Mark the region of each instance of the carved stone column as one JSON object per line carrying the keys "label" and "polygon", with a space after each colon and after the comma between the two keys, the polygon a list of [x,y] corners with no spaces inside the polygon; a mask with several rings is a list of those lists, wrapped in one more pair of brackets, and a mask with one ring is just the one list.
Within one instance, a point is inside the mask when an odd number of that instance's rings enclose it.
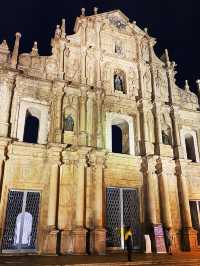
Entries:
{"label": "carved stone column", "polygon": [[72,243],[73,247],[72,247],[74,255],[75,254],[85,254],[86,252],[86,229],[84,228],[85,200],[85,177],[86,157],[87,152],[88,154],[88,150],[87,148],[83,148],[78,151],[78,159],[76,165],[76,179],[77,183],[76,194],[76,202],[75,209],[76,207],[75,214],[75,227],[73,228],[72,235],[73,242]]}
{"label": "carved stone column", "polygon": [[[153,160],[148,160],[144,158],[143,160],[142,167],[144,176],[146,180],[146,191],[147,193],[146,198],[148,206],[147,207],[147,220],[149,221],[150,225],[151,226],[152,226],[158,223],[156,211],[156,201],[154,189],[154,182],[153,178],[155,170]],[[151,164],[154,167],[150,167]]]}
{"label": "carved stone column", "polygon": [[54,88],[53,88],[55,100],[56,114],[54,119],[55,119],[54,123],[55,127],[53,130],[54,131],[55,129],[54,138],[56,143],[61,143],[62,139],[62,102],[64,93],[63,89],[65,84],[56,82],[54,85]]}
{"label": "carved stone column", "polygon": [[[187,164],[184,166],[184,162],[179,162],[181,161],[179,160],[175,160],[176,166],[176,173],[178,185],[179,195],[179,201],[181,214],[182,222],[182,235],[183,239],[182,244],[183,249],[188,251],[194,249],[196,249],[198,245],[197,240],[197,231],[192,228],[192,223],[190,210],[189,199],[187,183],[184,173],[184,172],[181,171],[186,167],[188,167]],[[180,163],[181,163],[181,167],[180,164]]]}
{"label": "carved stone column", "polygon": [[62,79],[64,78],[64,58],[65,42],[62,40],[60,40],[60,47],[59,52],[60,50],[59,61],[59,78]]}
{"label": "carved stone column", "polygon": [[72,212],[73,204],[72,200],[73,186],[73,178],[74,180],[73,171],[74,163],[73,158],[73,154],[74,152],[69,151],[65,151],[62,153],[63,163],[65,164],[62,164],[60,172],[60,180],[59,199],[58,220],[58,227],[60,231],[61,229],[60,250],[61,254],[67,254],[72,252]]}
{"label": "carved stone column", "polygon": [[11,104],[12,96],[12,92],[14,84],[14,80],[12,79],[6,78],[2,84],[1,83],[0,92],[0,96],[2,105],[2,109],[0,106],[0,136],[4,137],[8,137],[9,125],[9,120]]}
{"label": "carved stone column", "polygon": [[98,148],[102,148],[103,146],[103,140],[102,123],[102,105],[104,94],[105,93],[101,92],[103,91],[98,89],[96,92],[97,106],[97,146]]}
{"label": "carved stone column", "polygon": [[94,218],[94,223],[95,227],[92,233],[92,252],[99,254],[105,254],[106,248],[106,231],[104,227],[103,218],[104,214],[103,207],[103,172],[105,157],[105,151],[96,151],[91,155],[91,159],[93,174],[93,178],[95,183],[94,192],[94,211],[95,209]]}
{"label": "carved stone column", "polygon": [[87,144],[87,140],[86,125],[86,101],[87,97],[86,92],[86,90],[83,86],[82,90],[82,94],[80,98],[80,131],[79,140],[79,144],[84,146],[85,145]]}
{"label": "carved stone column", "polygon": [[166,168],[164,172],[162,167],[163,160],[162,163],[160,158],[158,158],[157,161],[156,170],[157,168],[156,172],[158,176],[160,192],[161,208],[161,210],[163,218],[163,223],[166,228],[171,229],[172,227],[172,221],[170,203],[170,198],[168,185],[167,176],[167,172],[166,174],[167,169]]}
{"label": "carved stone column", "polygon": [[[142,155],[153,155],[154,153],[154,146],[151,139],[150,138],[150,129],[152,134],[153,135],[155,140],[154,118],[151,122],[147,120],[150,119],[148,113],[150,112],[152,115],[153,117],[152,110],[152,106],[150,102],[145,100],[141,100],[138,105],[138,109],[140,114],[140,125],[141,131],[140,129],[141,137],[141,147]],[[151,124],[151,127],[148,126]]]}
{"label": "carved stone column", "polygon": [[88,95],[87,106],[87,125],[88,141],[88,146],[94,146],[95,142],[94,144],[94,105],[95,93],[91,91],[86,95]]}
{"label": "carved stone column", "polygon": [[56,221],[57,221],[57,213],[58,193],[59,172],[59,168],[60,162],[58,161],[59,157],[59,154],[60,150],[55,147],[51,147],[49,153],[50,151],[50,160],[49,164],[50,168],[50,172],[49,191],[48,214],[47,219],[47,231],[48,229],[47,235],[45,248],[45,252],[49,254],[56,254],[57,236],[58,233]]}
{"label": "carved stone column", "polygon": [[179,158],[182,159],[184,158],[183,151],[181,144],[180,136],[179,121],[179,107],[172,106],[170,109],[170,114],[172,122],[173,134],[173,138],[174,142],[173,146],[174,150],[174,154],[175,158]]}

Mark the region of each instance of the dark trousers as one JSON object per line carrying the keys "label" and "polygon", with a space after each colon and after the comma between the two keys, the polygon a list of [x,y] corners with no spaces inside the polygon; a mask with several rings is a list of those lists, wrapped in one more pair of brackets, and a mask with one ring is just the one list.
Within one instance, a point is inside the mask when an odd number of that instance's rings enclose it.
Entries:
{"label": "dark trousers", "polygon": [[127,250],[128,254],[128,261],[131,261],[132,260],[131,256],[132,258],[131,254],[132,256],[132,250],[130,249]]}

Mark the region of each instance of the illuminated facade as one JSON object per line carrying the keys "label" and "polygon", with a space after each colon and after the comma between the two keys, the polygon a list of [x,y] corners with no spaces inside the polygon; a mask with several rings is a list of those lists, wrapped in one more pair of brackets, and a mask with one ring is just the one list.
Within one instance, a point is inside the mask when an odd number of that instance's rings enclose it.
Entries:
{"label": "illuminated facade", "polygon": [[[173,251],[198,249],[198,232],[200,224],[200,165],[199,161],[200,137],[200,123],[199,98],[190,91],[187,81],[184,90],[175,85],[175,62],[170,62],[167,50],[160,59],[154,54],[155,39],[149,36],[147,30],[142,30],[134,23],[130,23],[126,16],[118,10],[99,14],[95,8],[93,16],[86,16],[83,8],[82,15],[76,19],[74,35],[66,35],[64,19],[61,26],[57,26],[52,43],[52,56],[40,56],[36,41],[30,53],[18,54],[20,34],[16,34],[15,48],[11,54],[5,40],[0,46],[0,198],[0,242],[2,252],[31,252],[54,254],[58,251],[62,253],[84,254],[89,250],[94,253],[103,254],[109,249],[124,249],[123,228],[130,225],[134,231],[134,249],[143,250],[143,234],[150,234],[153,248],[156,241],[153,229],[159,224],[169,230],[173,236]],[[200,93],[200,81],[196,82]]]}

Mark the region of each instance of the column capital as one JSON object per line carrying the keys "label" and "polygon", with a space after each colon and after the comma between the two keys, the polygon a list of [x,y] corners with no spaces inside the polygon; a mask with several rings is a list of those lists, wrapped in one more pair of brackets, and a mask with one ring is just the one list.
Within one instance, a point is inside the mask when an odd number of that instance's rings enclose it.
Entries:
{"label": "column capital", "polygon": [[89,99],[94,100],[95,98],[95,92],[93,91],[87,91],[87,95]]}
{"label": "column capital", "polygon": [[105,167],[105,163],[106,157],[105,159],[106,154],[106,150],[93,150],[93,151],[89,153],[89,160],[90,164],[94,167],[97,166],[101,166],[103,168]]}

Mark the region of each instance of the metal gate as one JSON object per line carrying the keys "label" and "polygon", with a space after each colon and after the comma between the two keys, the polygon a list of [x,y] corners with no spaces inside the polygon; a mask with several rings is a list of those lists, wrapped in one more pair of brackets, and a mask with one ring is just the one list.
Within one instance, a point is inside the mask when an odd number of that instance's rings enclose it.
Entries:
{"label": "metal gate", "polygon": [[2,249],[4,252],[9,251],[17,251],[15,252],[24,251],[32,251],[36,249],[36,243],[37,227],[39,208],[40,192],[25,191],[21,191],[11,190],[8,195],[8,201],[6,215],[5,226],[3,238],[2,243]]}
{"label": "metal gate", "polygon": [[140,212],[138,190],[134,189],[124,188],[107,188],[106,193],[106,218],[107,240],[107,247],[116,247],[124,249],[125,245],[124,240],[124,233],[126,226],[130,226],[133,232],[133,249],[141,249],[141,235],[140,216]]}

